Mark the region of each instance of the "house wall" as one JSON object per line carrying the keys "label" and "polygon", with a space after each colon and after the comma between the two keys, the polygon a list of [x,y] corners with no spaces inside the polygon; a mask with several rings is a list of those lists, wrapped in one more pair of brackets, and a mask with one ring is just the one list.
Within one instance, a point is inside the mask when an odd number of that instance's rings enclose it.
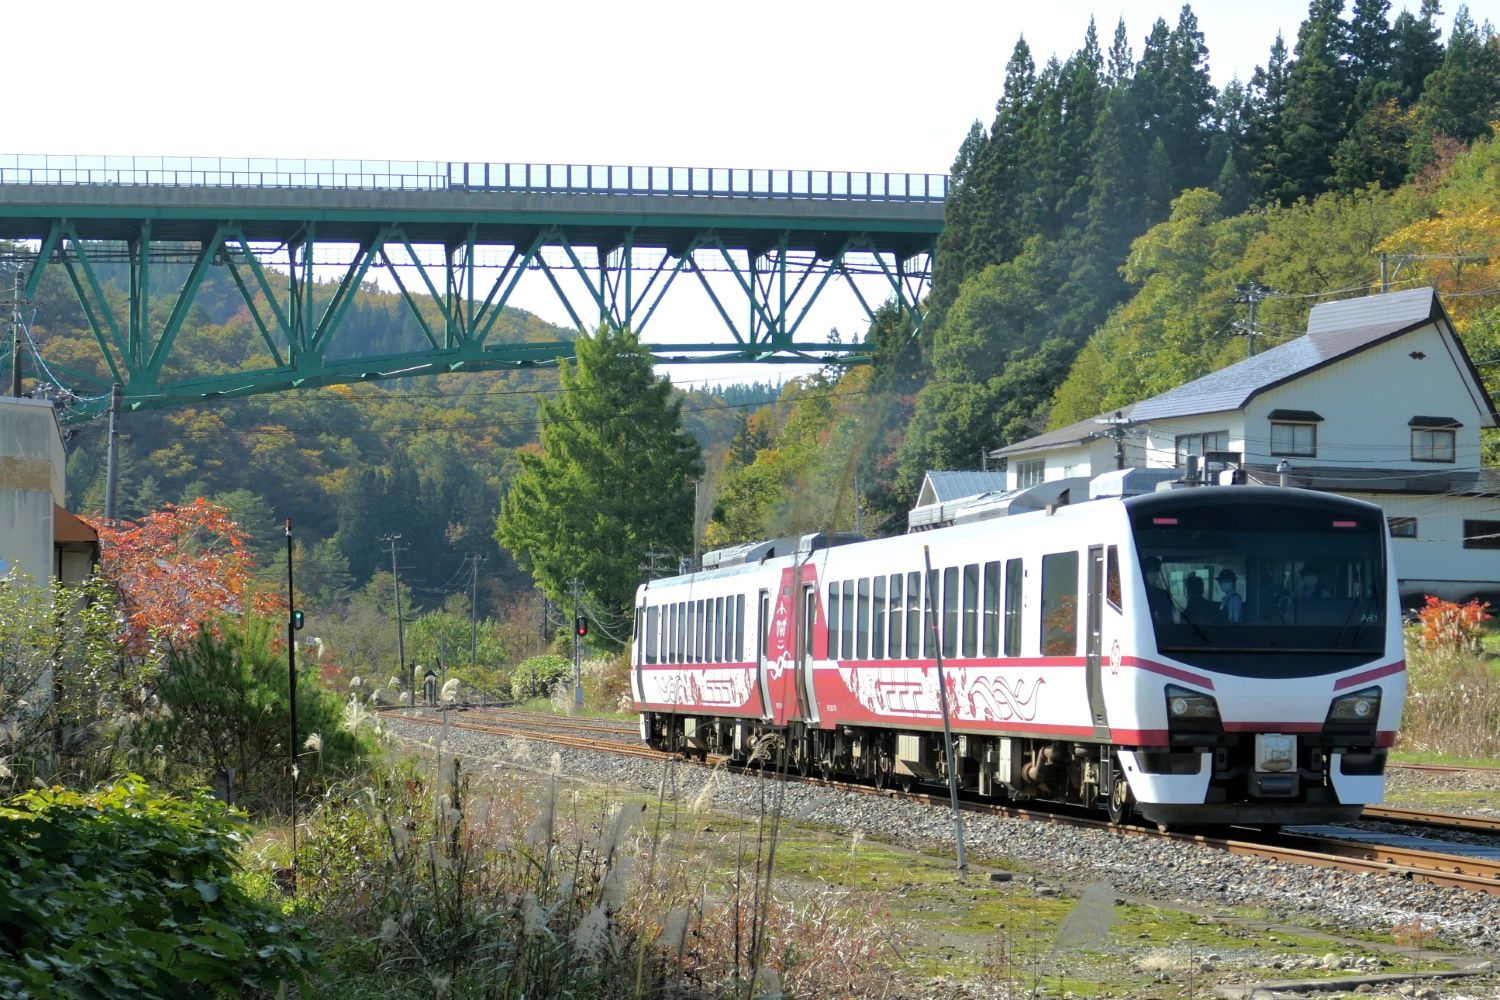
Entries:
{"label": "house wall", "polygon": [[1145,427],[1145,439],[1144,444],[1145,468],[1173,468],[1176,463],[1176,450],[1178,436],[1223,431],[1228,431],[1228,450],[1243,453],[1245,446],[1245,418],[1240,411],[1226,411],[1218,413],[1197,415],[1153,421]]}
{"label": "house wall", "polygon": [[51,404],[41,400],[0,398],[0,564],[0,573],[16,569],[43,581],[53,572],[53,508],[65,502],[65,454],[60,430]]}
{"label": "house wall", "polygon": [[1391,548],[1405,601],[1414,605],[1427,593],[1459,602],[1478,595],[1493,596],[1500,592],[1500,549],[1464,548],[1464,520],[1500,521],[1500,498],[1346,493],[1350,497],[1379,504],[1389,517],[1414,517],[1417,522],[1417,538],[1393,538]]}
{"label": "house wall", "polygon": [[[1053,481],[1074,476],[1091,477],[1116,468],[1115,444],[1112,439],[1104,438],[1032,453],[1010,456],[1007,461],[1007,489],[1019,489],[1021,468],[1024,462],[1041,460],[1045,463],[1044,481]],[[1126,467],[1143,465],[1146,460],[1146,449],[1143,442],[1126,439]]]}
{"label": "house wall", "polygon": [[[1300,460],[1310,464],[1400,468],[1426,468],[1435,470],[1478,469],[1483,405],[1467,378],[1462,361],[1448,337],[1435,324],[1360,353],[1261,394],[1249,401],[1243,420],[1246,462],[1275,464],[1281,456],[1271,456],[1269,413],[1276,409],[1312,410],[1324,417],[1317,430],[1317,456]],[[1410,420],[1417,415],[1453,417],[1463,425],[1455,434],[1456,460],[1451,463],[1412,461]]]}

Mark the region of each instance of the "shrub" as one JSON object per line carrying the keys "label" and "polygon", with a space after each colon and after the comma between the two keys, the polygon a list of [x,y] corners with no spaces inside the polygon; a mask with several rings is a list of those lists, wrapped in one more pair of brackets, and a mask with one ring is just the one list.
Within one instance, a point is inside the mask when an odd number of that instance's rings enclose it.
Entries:
{"label": "shrub", "polygon": [[511,696],[516,701],[523,701],[548,694],[556,682],[572,675],[572,663],[568,658],[554,654],[544,654],[524,660],[516,669],[511,679]]}
{"label": "shrub", "polygon": [[[164,780],[183,787],[206,783],[223,790],[230,800],[256,810],[286,806],[290,788],[285,747],[290,736],[288,678],[284,654],[273,648],[271,623],[252,617],[242,622],[224,619],[217,634],[205,625],[190,644],[170,647],[156,693],[165,711],[145,725],[145,747],[161,747],[155,765]],[[346,708],[337,696],[319,686],[310,664],[302,663],[298,680],[299,778],[307,788],[356,768],[369,751],[368,743],[341,724]]]}
{"label": "shrub", "polygon": [[1408,651],[1408,694],[1398,745],[1404,751],[1462,758],[1486,758],[1500,756],[1500,676],[1492,663],[1473,653],[1431,652],[1423,642]]}
{"label": "shrub", "polygon": [[0,806],[0,922],[0,991],[3,995],[144,997],[242,994],[304,981],[318,966],[306,928],[253,901],[235,882],[234,851],[245,829],[241,816],[204,793],[178,799],[151,791],[142,778],[132,776],[94,793],[79,793],[58,788],[27,792]]}
{"label": "shrub", "polygon": [[1460,653],[1478,653],[1481,649],[1485,621],[1489,619],[1488,604],[1473,600],[1461,606],[1429,595],[1425,599],[1425,605],[1419,613],[1421,642],[1423,649],[1437,655],[1450,655]]}

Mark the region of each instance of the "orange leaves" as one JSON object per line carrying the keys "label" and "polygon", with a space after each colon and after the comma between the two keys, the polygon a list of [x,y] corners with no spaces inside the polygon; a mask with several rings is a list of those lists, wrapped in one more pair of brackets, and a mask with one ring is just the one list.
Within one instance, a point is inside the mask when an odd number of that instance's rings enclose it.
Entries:
{"label": "orange leaves", "polygon": [[1476,310],[1493,303],[1500,294],[1500,259],[1494,251],[1500,246],[1500,215],[1490,205],[1478,205],[1457,211],[1443,210],[1436,216],[1418,221],[1395,233],[1379,246],[1380,250],[1423,258],[1411,261],[1413,272],[1437,288],[1452,316],[1460,325]]}
{"label": "orange leaves", "polygon": [[1479,649],[1484,630],[1484,622],[1489,619],[1488,604],[1473,600],[1461,606],[1429,595],[1425,600],[1425,606],[1419,613],[1423,646],[1432,652],[1445,653],[1471,652]]}
{"label": "orange leaves", "polygon": [[200,622],[210,621],[219,614],[273,613],[285,603],[274,595],[248,593],[255,560],[245,546],[246,538],[224,508],[201,498],[182,506],[171,505],[136,522],[100,522],[94,525],[100,534],[103,573],[120,591],[129,634],[126,641],[133,652],[145,653],[153,639],[173,640],[191,636]]}

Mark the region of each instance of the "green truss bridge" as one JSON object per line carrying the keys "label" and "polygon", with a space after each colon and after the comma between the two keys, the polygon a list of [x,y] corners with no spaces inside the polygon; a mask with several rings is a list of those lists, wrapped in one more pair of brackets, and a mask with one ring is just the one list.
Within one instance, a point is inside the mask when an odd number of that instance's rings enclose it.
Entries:
{"label": "green truss bridge", "polygon": [[[661,362],[854,363],[867,359],[861,343],[830,343],[803,325],[813,304],[832,288],[853,297],[864,315],[893,300],[919,325],[948,179],[941,175],[817,171],[496,163],[169,158],[0,155],[0,239],[11,241],[20,299],[31,298],[48,268],[66,274],[127,409],[166,407],[228,396],[447,372],[549,366],[573,354],[572,340],[514,343],[491,334],[523,279],[548,285],[576,328],[631,327]],[[179,335],[196,294],[213,269],[220,269],[240,292],[258,338],[242,371],[205,377],[182,372]],[[422,338],[415,350],[375,356],[340,332],[356,290],[379,274],[403,296]],[[688,343],[652,340],[653,318],[671,289],[695,285],[715,318]],[[63,412],[68,421],[87,419],[107,409],[107,397],[79,394]],[[128,295],[106,294],[111,278],[122,284],[128,269]]]}

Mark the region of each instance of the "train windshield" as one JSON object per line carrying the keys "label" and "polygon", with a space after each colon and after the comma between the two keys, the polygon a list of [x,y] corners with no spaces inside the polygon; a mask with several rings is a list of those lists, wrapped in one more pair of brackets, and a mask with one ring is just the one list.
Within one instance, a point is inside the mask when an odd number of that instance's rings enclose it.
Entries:
{"label": "train windshield", "polygon": [[1385,638],[1384,524],[1379,514],[1328,505],[1244,502],[1226,503],[1215,497],[1212,503],[1146,504],[1132,511],[1132,524],[1159,649],[1163,652],[1190,651],[1286,653],[1380,652]]}

